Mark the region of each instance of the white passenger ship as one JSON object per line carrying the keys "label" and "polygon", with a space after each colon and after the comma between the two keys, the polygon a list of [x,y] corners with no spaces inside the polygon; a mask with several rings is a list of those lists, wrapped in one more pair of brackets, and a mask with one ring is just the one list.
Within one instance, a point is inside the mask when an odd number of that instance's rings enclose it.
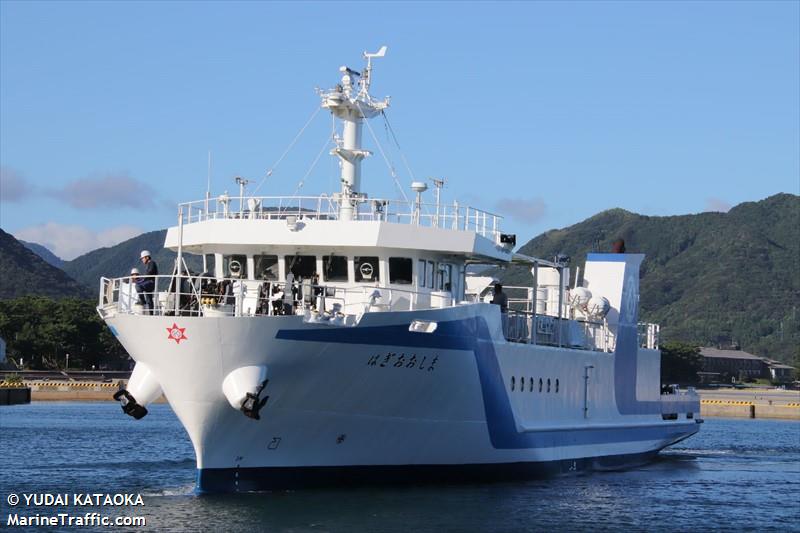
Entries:
{"label": "white passenger ship", "polygon": [[[321,105],[343,123],[332,153],[341,164],[341,191],[330,196],[270,198],[226,195],[180,205],[179,225],[168,230],[165,247],[177,251],[179,268],[157,279],[155,310],[142,309],[129,278],[102,279],[98,311],[136,363],[128,387],[115,395],[126,413],[141,419],[149,403],[164,395],[191,437],[197,460],[197,484],[199,491],[244,491],[371,482],[508,479],[595,469],[621,468],[652,459],[660,450],[698,432],[699,397],[693,391],[661,393],[657,325],[637,324],[641,254],[594,254],[587,256],[580,286],[569,288],[570,271],[566,258],[538,259],[514,253],[515,237],[501,233],[501,217],[472,207],[444,203],[423,204],[424,183],[414,182],[415,202],[369,198],[361,184],[362,125],[388,107],[388,100],[375,100],[369,93],[373,59],[384,55],[385,47],[375,54],[364,54],[367,64],[363,74],[342,66],[342,79],[332,90],[320,91]],[[504,265],[527,264],[531,270],[530,287],[508,288],[509,312],[486,301],[492,278],[469,275],[473,264]],[[197,276],[185,269],[185,254],[201,255],[206,273]]]}

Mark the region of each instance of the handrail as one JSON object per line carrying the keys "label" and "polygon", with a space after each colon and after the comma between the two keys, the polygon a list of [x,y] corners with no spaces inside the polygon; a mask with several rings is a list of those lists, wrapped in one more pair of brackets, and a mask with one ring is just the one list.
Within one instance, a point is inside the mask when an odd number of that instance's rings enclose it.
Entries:
{"label": "handrail", "polygon": [[[180,215],[184,223],[190,223],[223,219],[247,219],[264,220],[285,219],[291,216],[314,220],[338,220],[339,203],[336,197],[324,195],[320,196],[271,196],[249,197],[223,195],[215,198],[192,201],[179,204]],[[457,204],[417,204],[413,201],[364,198],[357,204],[353,219],[359,221],[382,221],[476,232],[480,235],[498,237],[501,231],[500,226],[503,217],[491,212]]]}
{"label": "handrail", "polygon": [[[440,301],[438,306],[433,304],[434,293],[394,287],[370,285],[321,285],[302,280],[293,284],[288,295],[286,283],[278,280],[250,280],[238,278],[213,278],[205,275],[151,275],[155,286],[153,292],[147,293],[136,290],[134,277],[101,278],[98,305],[101,314],[111,311],[122,314],[150,314],[164,316],[180,316],[270,316],[316,313],[330,318],[351,316],[356,323],[363,314],[370,312],[426,310],[477,302],[455,302],[451,297]],[[605,321],[582,319],[578,320],[535,312],[530,305],[527,309],[510,309],[501,315],[504,337],[509,342],[558,346],[606,352],[614,352],[614,337]],[[658,350],[659,325],[641,323],[639,327],[639,347]],[[152,296],[153,310],[147,309],[146,295]]]}

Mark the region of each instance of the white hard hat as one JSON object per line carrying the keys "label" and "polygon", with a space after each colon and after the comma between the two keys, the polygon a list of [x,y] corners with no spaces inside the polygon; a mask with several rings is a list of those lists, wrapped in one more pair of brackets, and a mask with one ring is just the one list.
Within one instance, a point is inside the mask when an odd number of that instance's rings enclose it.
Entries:
{"label": "white hard hat", "polygon": [[145,258],[143,257],[151,256],[151,254],[149,250],[142,250],[140,254],[140,258]]}
{"label": "white hard hat", "polygon": [[130,274],[139,274],[139,270],[136,268],[132,268]]}

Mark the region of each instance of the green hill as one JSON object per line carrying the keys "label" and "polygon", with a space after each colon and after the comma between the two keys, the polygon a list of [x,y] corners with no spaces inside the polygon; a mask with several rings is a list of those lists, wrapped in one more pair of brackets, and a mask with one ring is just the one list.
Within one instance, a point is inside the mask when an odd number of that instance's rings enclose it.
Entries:
{"label": "green hill", "polygon": [[[98,291],[100,277],[115,277],[128,276],[132,267],[141,267],[140,258],[140,252],[145,249],[150,251],[159,268],[160,274],[167,275],[171,273],[177,254],[163,248],[166,230],[160,230],[142,234],[111,247],[100,248],[82,255],[70,261],[65,261],[62,269],[91,290]],[[200,270],[203,260],[185,253],[185,258],[190,268],[196,271]]]}
{"label": "green hill", "polygon": [[45,296],[53,298],[76,297],[86,297],[90,295],[90,291],[70,277],[64,271],[49,264],[11,235],[0,229],[0,298],[9,299],[25,296]]}
{"label": "green hill", "polygon": [[[743,350],[789,362],[800,345],[800,208],[800,197],[789,194],[779,194],[760,201],[740,204],[728,212],[664,217],[643,216],[620,209],[606,211],[568,228],[549,231],[528,242],[519,251],[525,254],[545,258],[564,253],[573,257],[573,266],[582,266],[586,253],[593,251],[609,251],[615,238],[624,238],[628,252],[640,252],[647,255],[641,271],[641,320],[662,324],[662,340],[678,340],[708,345],[739,343]],[[531,277],[528,269],[510,268],[500,276],[506,285],[530,285]]]}
{"label": "green hill", "polygon": [[27,248],[35,253],[46,262],[52,266],[63,270],[64,261],[43,245],[36,243],[20,240],[18,241]]}

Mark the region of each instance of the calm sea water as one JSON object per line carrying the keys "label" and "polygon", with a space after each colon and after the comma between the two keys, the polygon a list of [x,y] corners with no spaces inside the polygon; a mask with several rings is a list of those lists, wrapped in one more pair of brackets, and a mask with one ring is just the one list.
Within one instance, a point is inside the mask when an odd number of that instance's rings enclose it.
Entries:
{"label": "calm sea water", "polygon": [[[6,528],[9,511],[24,515],[84,514],[93,510],[109,516],[145,516],[149,530],[340,532],[377,531],[537,531],[630,530],[663,531],[710,530],[800,531],[800,423],[788,421],[708,419],[696,436],[663,453],[662,459],[644,467],[622,472],[596,473],[550,480],[499,484],[299,491],[215,496],[194,495],[194,454],[187,435],[167,405],[154,405],[149,416],[138,422],[124,415],[115,403],[59,403],[39,402],[23,406],[0,407],[0,529]],[[68,493],[141,493],[144,507],[9,506],[8,494]],[[42,528],[71,531],[79,528]]]}

